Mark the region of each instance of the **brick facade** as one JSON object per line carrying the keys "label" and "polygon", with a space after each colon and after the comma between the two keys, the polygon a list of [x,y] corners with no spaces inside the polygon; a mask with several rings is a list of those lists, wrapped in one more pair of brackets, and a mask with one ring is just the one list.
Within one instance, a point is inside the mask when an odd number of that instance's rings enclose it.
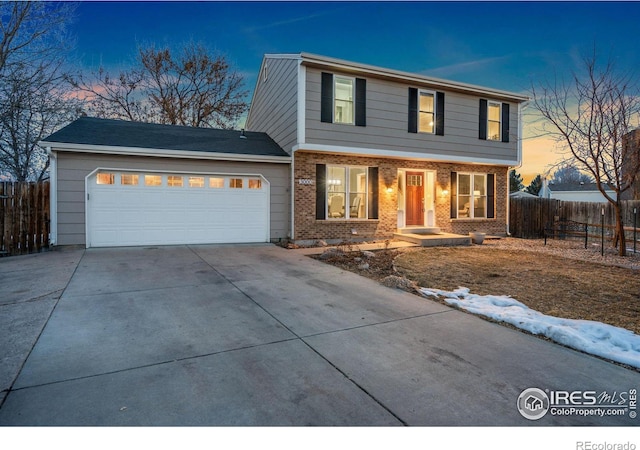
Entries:
{"label": "brick facade", "polygon": [[[467,235],[470,231],[479,231],[497,235],[505,235],[506,231],[508,186],[508,168],[503,166],[469,165],[373,157],[367,157],[300,151],[294,154],[294,241],[312,241],[321,239],[327,241],[341,241],[367,239],[389,239],[397,231],[398,215],[397,178],[399,169],[411,169],[435,171],[435,197],[436,226],[444,232]],[[378,167],[378,219],[334,219],[320,220],[316,219],[316,164]],[[495,173],[495,219],[450,219],[451,172]],[[301,184],[299,180],[312,180],[311,184]],[[392,192],[387,192],[388,187],[393,188]]]}

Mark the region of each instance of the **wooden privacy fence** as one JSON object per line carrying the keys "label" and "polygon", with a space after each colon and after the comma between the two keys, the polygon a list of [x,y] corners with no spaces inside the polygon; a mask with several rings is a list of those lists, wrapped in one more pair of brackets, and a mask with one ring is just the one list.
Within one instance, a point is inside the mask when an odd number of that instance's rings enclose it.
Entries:
{"label": "wooden privacy fence", "polygon": [[0,182],[0,256],[7,256],[38,252],[49,247],[49,181],[36,183],[26,182]]}
{"label": "wooden privacy fence", "polygon": [[[589,225],[589,235],[599,235],[602,228],[603,217],[602,212],[604,208],[604,227],[606,238],[610,239],[614,236],[616,222],[613,205],[608,203],[576,202],[539,198],[510,198],[510,232],[514,237],[525,238],[543,238],[545,233],[545,228],[556,222],[575,222]],[[636,236],[640,239],[640,201],[622,201],[622,213],[627,241],[633,243],[634,233],[634,219],[637,220]]]}

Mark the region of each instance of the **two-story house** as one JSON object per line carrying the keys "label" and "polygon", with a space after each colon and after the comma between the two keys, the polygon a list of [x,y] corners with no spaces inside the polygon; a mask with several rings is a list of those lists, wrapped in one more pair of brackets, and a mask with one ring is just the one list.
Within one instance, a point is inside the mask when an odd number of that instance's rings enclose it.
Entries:
{"label": "two-story house", "polygon": [[53,245],[84,245],[88,247],[175,244],[299,241],[391,238],[395,232],[433,232],[438,230],[461,234],[476,231],[505,234],[508,214],[508,168],[520,164],[520,110],[526,96],[302,53],[264,56],[246,125],[248,131],[204,129],[82,117],[42,141],[51,161],[51,236]]}
{"label": "two-story house", "polygon": [[478,231],[504,235],[507,231],[508,209],[508,170],[521,162],[521,110],[528,97],[510,92],[444,80],[305,53],[264,55],[246,126],[248,130],[265,132],[291,156],[291,239],[298,241],[351,239],[355,234],[369,238],[389,238],[396,232],[419,232],[442,231],[459,234]]}

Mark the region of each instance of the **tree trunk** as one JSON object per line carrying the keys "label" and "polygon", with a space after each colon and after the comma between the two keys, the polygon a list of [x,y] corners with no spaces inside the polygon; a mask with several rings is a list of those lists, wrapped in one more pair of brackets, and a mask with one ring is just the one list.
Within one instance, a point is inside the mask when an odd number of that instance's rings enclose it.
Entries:
{"label": "tree trunk", "polygon": [[615,210],[616,226],[614,243],[619,244],[619,256],[626,256],[626,239],[624,229],[624,224],[622,214],[622,207],[619,200],[613,205]]}

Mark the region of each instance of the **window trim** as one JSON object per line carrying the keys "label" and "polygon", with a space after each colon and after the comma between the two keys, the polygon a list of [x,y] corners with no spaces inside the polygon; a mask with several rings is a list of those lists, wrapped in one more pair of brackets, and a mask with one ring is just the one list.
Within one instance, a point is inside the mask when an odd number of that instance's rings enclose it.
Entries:
{"label": "window trim", "polygon": [[[451,219],[456,220],[491,220],[495,219],[495,174],[490,172],[452,172],[451,187]],[[470,176],[470,186],[469,201],[470,207],[468,217],[459,217],[460,207],[460,192],[459,185],[461,176]],[[484,182],[485,194],[480,196],[480,198],[484,197],[484,207],[485,215],[481,217],[475,217],[475,198],[473,186],[475,180],[475,176],[484,176]]]}
{"label": "window trim", "polygon": [[[438,112],[437,109],[437,92],[432,90],[422,89],[418,89],[417,96],[417,133],[429,134],[433,135],[436,134],[436,128]],[[423,112],[429,113],[421,110],[420,105],[420,99],[423,94],[428,94],[432,96],[433,102],[433,111],[430,113],[433,115],[432,126],[432,131],[427,131],[421,130],[420,125],[420,117]]]}
{"label": "window trim", "polygon": [[[427,135],[445,136],[445,92],[429,89],[421,89],[413,87],[408,87],[408,126],[407,131],[410,133],[419,133]],[[420,111],[419,108],[420,95],[424,92],[432,94],[434,99],[433,124],[433,131],[430,132],[419,130]]]}
{"label": "window trim", "polygon": [[[315,197],[316,201],[315,220],[327,220],[328,210],[326,189],[327,169],[327,164],[317,162],[315,176]],[[374,166],[367,166],[367,194],[368,198],[367,207],[367,217],[356,220],[379,220],[379,174],[378,167]]]}
{"label": "window trim", "polygon": [[[325,220],[364,220],[369,218],[369,198],[370,194],[369,167],[365,166],[354,165],[326,164],[326,175],[324,193],[325,191],[325,203],[327,206],[325,209]],[[344,217],[333,218],[329,217],[329,188],[330,184],[328,175],[331,168],[337,168],[345,170],[345,172],[344,205]],[[351,203],[349,200],[352,194],[349,183],[350,177],[350,171],[353,169],[359,169],[364,173],[365,177],[364,181],[365,191],[361,192],[356,190],[353,194],[356,195],[364,195],[364,217],[351,217],[349,211],[350,211]]]}
{"label": "window trim", "polygon": [[[366,109],[367,83],[365,78],[354,77],[326,72],[321,72],[320,101],[320,121],[323,123],[331,123],[339,125],[366,127]],[[336,77],[339,78],[353,80],[352,97],[352,122],[335,122],[335,91]]]}
{"label": "window trim", "polygon": [[[479,139],[487,141],[509,143],[510,141],[510,104],[505,102],[500,102],[496,100],[490,100],[481,98],[479,104]],[[491,138],[489,135],[489,105],[499,105],[499,127],[497,138]]]}
{"label": "window trim", "polygon": [[[501,102],[491,100],[487,100],[487,121],[486,125],[487,129],[487,134],[486,139],[490,141],[502,141],[502,131],[503,127],[502,120],[502,110],[503,106]],[[495,120],[490,119],[489,109],[493,106],[498,106],[498,121],[497,119],[498,129],[498,133],[493,138],[490,134],[490,124],[497,122]]]}
{"label": "window trim", "polygon": [[[355,118],[356,114],[355,110],[356,106],[356,78],[347,76],[333,74],[333,107],[332,111],[333,123],[337,124],[346,125],[355,125]],[[339,121],[341,122],[336,121],[336,100],[338,100],[336,96],[337,89],[336,88],[339,79],[342,80],[347,80],[351,81],[351,121]],[[341,99],[339,101],[347,101]]]}

